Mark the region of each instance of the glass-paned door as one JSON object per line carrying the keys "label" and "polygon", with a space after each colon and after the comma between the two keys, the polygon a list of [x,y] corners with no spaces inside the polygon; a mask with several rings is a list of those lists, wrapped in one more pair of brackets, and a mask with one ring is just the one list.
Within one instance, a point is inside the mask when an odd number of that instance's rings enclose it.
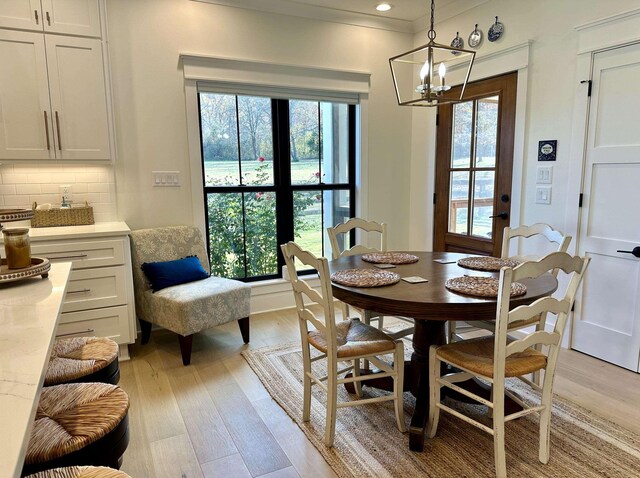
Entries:
{"label": "glass-paned door", "polygon": [[515,120],[515,95],[516,73],[469,84],[465,93],[466,101],[440,107],[437,137],[436,184],[434,250],[467,252],[499,255],[503,228],[509,225],[514,124]]}

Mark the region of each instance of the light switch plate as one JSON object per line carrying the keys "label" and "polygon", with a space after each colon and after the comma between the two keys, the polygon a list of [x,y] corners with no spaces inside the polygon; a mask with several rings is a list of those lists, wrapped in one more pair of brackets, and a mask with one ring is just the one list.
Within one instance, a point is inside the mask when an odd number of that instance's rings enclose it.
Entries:
{"label": "light switch plate", "polygon": [[551,186],[537,186],[536,189],[536,204],[551,204]]}
{"label": "light switch plate", "polygon": [[552,184],[553,166],[538,166],[537,168],[536,183],[539,184]]}
{"label": "light switch plate", "polygon": [[180,171],[152,171],[152,187],[180,187]]}

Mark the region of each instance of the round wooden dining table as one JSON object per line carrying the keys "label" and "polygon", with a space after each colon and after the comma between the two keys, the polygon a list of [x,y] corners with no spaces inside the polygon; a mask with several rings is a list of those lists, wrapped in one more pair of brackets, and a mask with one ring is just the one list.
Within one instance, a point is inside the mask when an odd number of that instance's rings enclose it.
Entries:
{"label": "round wooden dining table", "polygon": [[[429,349],[431,345],[445,344],[445,323],[453,319],[471,323],[478,320],[494,320],[496,312],[496,299],[475,297],[454,292],[445,288],[446,279],[467,275],[474,276],[498,277],[500,273],[471,270],[457,265],[457,259],[471,256],[466,254],[443,252],[407,252],[420,258],[416,263],[399,265],[387,270],[395,272],[402,277],[419,276],[429,281],[420,283],[410,283],[403,281],[387,286],[362,288],[346,286],[331,282],[334,297],[350,305],[385,315],[412,317],[415,321],[412,360],[405,364],[405,388],[415,396],[416,404],[410,427],[410,450],[423,451],[424,439],[429,407]],[[527,288],[526,294],[511,299],[511,308],[530,303],[540,297],[553,293],[559,284],[552,274],[545,274],[535,279],[520,280]],[[329,262],[330,273],[347,269],[375,269],[373,264],[363,261],[361,255],[340,258]],[[480,395],[489,398],[490,389],[478,381],[469,381],[465,387]],[[387,390],[392,386],[387,378],[363,382],[370,386]],[[520,406],[509,399],[505,403],[506,408],[516,409]],[[453,398],[469,401],[463,394],[456,394]],[[442,259],[448,263],[434,262]]]}

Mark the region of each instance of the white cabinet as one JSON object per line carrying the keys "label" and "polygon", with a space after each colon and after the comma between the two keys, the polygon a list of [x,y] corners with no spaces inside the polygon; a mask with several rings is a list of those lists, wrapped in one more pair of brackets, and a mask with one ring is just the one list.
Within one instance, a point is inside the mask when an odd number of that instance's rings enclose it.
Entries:
{"label": "white cabinet", "polygon": [[111,159],[108,112],[108,102],[101,40],[97,39],[41,34],[0,29],[0,125],[0,159],[13,160],[25,159],[98,160]]}
{"label": "white cabinet", "polygon": [[101,33],[98,0],[1,0],[0,5],[0,28],[10,28],[32,30],[41,32],[100,37]]}
{"label": "white cabinet", "polygon": [[72,268],[63,305],[57,336],[103,336],[111,338],[121,345],[121,357],[126,355],[126,344],[134,342],[136,336],[130,249],[128,234],[129,230],[125,223],[103,223],[87,226],[40,228],[30,228],[32,255],[40,257],[47,257],[52,263],[63,262],[72,262]]}

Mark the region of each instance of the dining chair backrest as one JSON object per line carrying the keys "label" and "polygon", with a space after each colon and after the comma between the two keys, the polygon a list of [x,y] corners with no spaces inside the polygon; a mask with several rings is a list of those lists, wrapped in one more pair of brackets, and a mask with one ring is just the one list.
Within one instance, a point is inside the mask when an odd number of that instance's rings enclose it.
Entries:
{"label": "dining chair backrest", "polygon": [[[368,221],[361,218],[351,218],[345,222],[336,226],[327,228],[327,233],[331,244],[333,260],[340,257],[349,256],[371,252],[387,252],[387,225],[384,223],[380,223],[373,221]],[[361,244],[357,244],[350,248],[345,247],[349,244],[349,235],[352,230],[360,230],[369,233],[379,233],[380,241],[379,247],[369,247]],[[339,238],[341,234],[342,236],[344,247],[340,247],[340,243]]]}
{"label": "dining chair backrest", "polygon": [[557,248],[553,252],[567,252],[572,237],[552,228],[550,225],[543,223],[537,223],[530,226],[524,225],[514,228],[506,227],[503,232],[503,237],[501,257],[509,259],[510,239],[520,237],[527,238],[535,236],[543,236],[548,242],[557,244]]}
{"label": "dining chair backrest", "polygon": [[[564,252],[554,252],[537,261],[525,262],[514,268],[505,267],[501,270],[497,302],[494,354],[494,379],[504,378],[506,357],[526,350],[533,346],[540,344],[548,347],[546,373],[554,373],[566,322],[577,292],[590,259],[570,255]],[[526,278],[536,278],[548,272],[551,272],[561,270],[570,277],[564,293],[554,297],[550,295],[540,298],[528,305],[522,305],[510,310],[510,292],[513,283]],[[509,324],[547,313],[557,314],[557,318],[553,331],[538,330],[516,340],[507,339]]]}
{"label": "dining chair backrest", "polygon": [[[309,330],[308,322],[324,334],[328,347],[328,355],[335,356],[337,347],[336,340],[334,303],[329,274],[328,262],[326,258],[318,258],[311,253],[302,249],[295,241],[280,245],[292,285],[302,336],[303,345],[306,343]],[[320,281],[320,291],[316,290],[298,275],[295,262],[297,259],[301,264],[317,270]],[[319,304],[322,308],[322,317],[312,311],[311,304]],[[310,278],[315,276],[309,274]]]}

